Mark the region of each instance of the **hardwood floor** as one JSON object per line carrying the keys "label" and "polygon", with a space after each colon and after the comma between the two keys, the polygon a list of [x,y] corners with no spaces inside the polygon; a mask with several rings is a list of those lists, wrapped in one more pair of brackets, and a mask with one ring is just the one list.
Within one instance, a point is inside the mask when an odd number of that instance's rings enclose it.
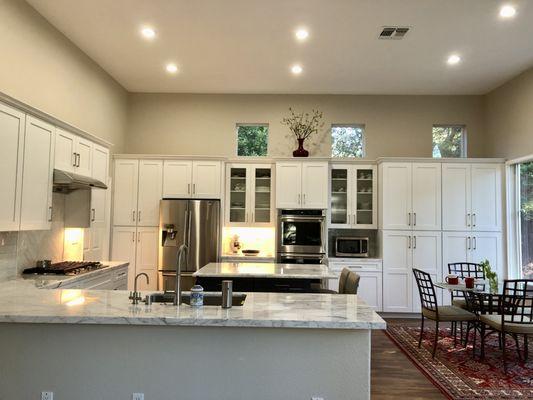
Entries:
{"label": "hardwood floor", "polygon": [[[417,368],[387,336],[383,331],[373,331],[372,336],[371,400],[407,399],[411,400],[434,399],[447,399]],[[399,322],[416,326],[421,322],[417,319],[408,319],[404,320],[387,320],[387,322]]]}

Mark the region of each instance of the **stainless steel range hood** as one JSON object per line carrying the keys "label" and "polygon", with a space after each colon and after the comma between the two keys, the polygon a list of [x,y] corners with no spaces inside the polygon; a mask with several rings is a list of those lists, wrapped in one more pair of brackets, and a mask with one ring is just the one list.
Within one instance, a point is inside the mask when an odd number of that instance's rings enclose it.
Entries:
{"label": "stainless steel range hood", "polygon": [[67,193],[71,192],[75,190],[87,190],[94,187],[95,188],[107,189],[107,185],[100,181],[95,179],[70,172],[58,169],[54,169],[53,178],[53,190],[56,192]]}

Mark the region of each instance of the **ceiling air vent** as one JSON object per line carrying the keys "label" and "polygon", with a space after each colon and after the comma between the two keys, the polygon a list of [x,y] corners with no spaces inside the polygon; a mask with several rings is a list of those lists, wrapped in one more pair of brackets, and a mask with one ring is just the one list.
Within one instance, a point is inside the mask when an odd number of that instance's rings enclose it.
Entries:
{"label": "ceiling air vent", "polygon": [[383,27],[379,35],[379,39],[395,40],[399,40],[404,38],[404,37],[410,29],[409,27],[400,27],[386,26],[388,27]]}

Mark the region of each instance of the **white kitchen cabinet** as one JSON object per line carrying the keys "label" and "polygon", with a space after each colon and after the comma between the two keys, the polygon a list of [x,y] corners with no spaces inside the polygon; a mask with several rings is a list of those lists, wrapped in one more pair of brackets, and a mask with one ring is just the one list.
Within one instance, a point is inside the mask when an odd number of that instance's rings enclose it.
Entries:
{"label": "white kitchen cabinet", "polygon": [[[356,273],[360,276],[360,280],[358,290],[358,297],[362,299],[365,303],[372,307],[376,311],[382,311],[382,300],[383,296],[382,289],[382,264],[381,260],[351,259],[329,259],[329,267],[332,272],[340,276],[343,268],[346,268]],[[329,289],[338,291],[338,279],[333,279],[328,281]]]}
{"label": "white kitchen cabinet", "polygon": [[163,198],[221,198],[221,162],[217,161],[201,160],[167,160],[164,162],[163,185]]}
{"label": "white kitchen cabinet", "polygon": [[315,162],[305,161],[301,162],[291,161],[276,163],[276,208],[283,208],[322,209],[328,209],[328,191],[326,190],[328,182],[328,162]]}
{"label": "white kitchen cabinet", "polygon": [[382,229],[393,230],[407,230],[411,229],[422,230],[441,230],[441,167],[439,163],[401,163],[391,162],[380,164],[380,182],[381,187],[380,194],[381,215],[380,220]]}
{"label": "white kitchen cabinet", "polygon": [[138,177],[139,165],[138,160],[130,159],[120,159],[115,161],[114,180],[114,192],[113,225],[130,226],[136,226],[137,220]]}
{"label": "white kitchen cabinet", "polygon": [[226,201],[225,220],[227,226],[268,226],[273,224],[274,220],[273,212],[272,165],[268,164],[236,164],[227,164],[226,169]]}
{"label": "white kitchen cabinet", "polygon": [[71,172],[90,177],[92,176],[92,166],[93,148],[94,144],[89,140],[83,138],[57,127],[55,138],[55,168]]}
{"label": "white kitchen cabinet", "polygon": [[0,192],[0,231],[15,231],[19,229],[20,221],[20,199],[22,187],[22,176],[23,166],[24,144],[25,114],[17,110],[0,103],[0,148],[0,184],[2,188]]}
{"label": "white kitchen cabinet", "polygon": [[28,115],[26,118],[24,141],[24,154],[21,201],[21,215],[20,230],[45,230],[50,229],[52,218],[52,194],[53,174],[54,152],[54,141],[55,127],[45,122]]}
{"label": "white kitchen cabinet", "polygon": [[107,183],[109,175],[109,149],[99,145],[94,144],[93,148],[92,161],[92,172],[91,176],[95,179],[105,183]]}
{"label": "white kitchen cabinet", "polygon": [[159,207],[162,196],[163,168],[163,161],[151,160],[140,160],[139,165],[137,219],[137,226],[159,226]]}
{"label": "white kitchen cabinet", "polygon": [[111,256],[113,261],[123,261],[129,263],[128,274],[128,287],[129,289],[133,288],[133,281],[135,277],[136,240],[136,227],[120,227],[117,226],[113,227],[112,240],[112,249]]}
{"label": "white kitchen cabinet", "polygon": [[358,165],[334,164],[331,169],[330,176],[330,228],[339,228],[374,229],[377,227],[377,186],[376,167],[372,165]]}
{"label": "white kitchen cabinet", "polygon": [[164,160],[163,185],[163,198],[191,198],[191,193],[192,165],[192,161],[174,160]]}
{"label": "white kitchen cabinet", "polygon": [[441,269],[442,252],[441,231],[413,231],[408,230],[404,231],[382,231],[383,249],[383,269],[384,311],[391,312],[420,312],[420,300],[412,271],[413,267],[429,273],[435,281],[440,280],[442,276]]}
{"label": "white kitchen cabinet", "polygon": [[443,230],[452,231],[493,231],[497,232],[502,230],[502,164],[450,164],[444,164],[442,168]]}

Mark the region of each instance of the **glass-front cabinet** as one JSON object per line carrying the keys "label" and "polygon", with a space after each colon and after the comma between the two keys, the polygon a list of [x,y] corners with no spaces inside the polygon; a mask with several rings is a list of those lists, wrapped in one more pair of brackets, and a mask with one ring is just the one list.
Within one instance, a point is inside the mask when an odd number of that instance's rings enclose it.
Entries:
{"label": "glass-front cabinet", "polygon": [[336,228],[363,228],[372,229],[377,228],[377,189],[376,166],[372,165],[361,165],[333,164],[330,176],[330,226]]}
{"label": "glass-front cabinet", "polygon": [[274,204],[273,197],[272,165],[268,164],[227,164],[226,207],[225,218],[227,226],[264,226],[273,224],[273,212],[272,205]]}

